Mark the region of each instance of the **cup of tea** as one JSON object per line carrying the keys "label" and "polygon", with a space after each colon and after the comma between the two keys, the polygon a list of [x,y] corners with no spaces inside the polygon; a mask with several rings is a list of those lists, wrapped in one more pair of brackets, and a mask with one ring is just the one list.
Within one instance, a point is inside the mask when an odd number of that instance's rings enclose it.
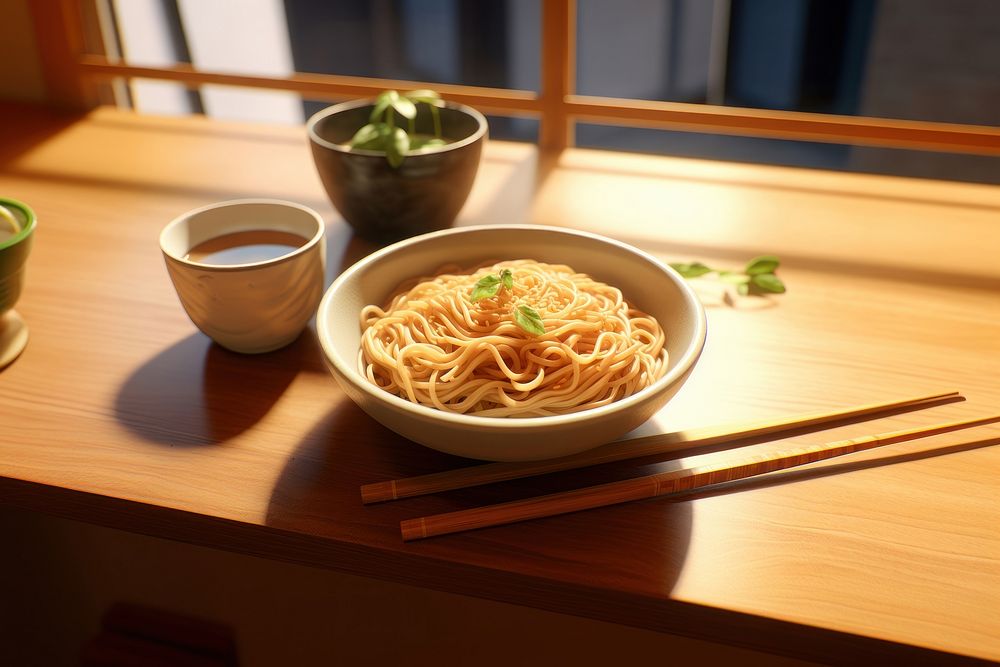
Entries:
{"label": "cup of tea", "polygon": [[324,222],[319,214],[307,207],[291,202],[269,199],[243,199],[216,203],[187,212],[170,222],[161,232],[159,241],[168,272],[184,309],[192,321],[200,330],[225,348],[242,353],[263,353],[281,348],[295,340],[315,313],[323,293],[325,270]]}
{"label": "cup of tea", "polygon": [[34,211],[26,204],[14,199],[0,197],[0,368],[4,367],[20,354],[27,342],[28,334],[27,328],[20,316],[13,308],[20,296],[24,282],[27,260],[32,246],[34,233],[37,222]]}

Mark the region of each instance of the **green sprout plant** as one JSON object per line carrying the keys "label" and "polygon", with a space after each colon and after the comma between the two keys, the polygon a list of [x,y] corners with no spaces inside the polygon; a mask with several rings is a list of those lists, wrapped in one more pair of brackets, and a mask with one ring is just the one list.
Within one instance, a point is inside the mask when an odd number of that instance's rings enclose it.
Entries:
{"label": "green sprout plant", "polygon": [[697,278],[711,274],[715,274],[721,282],[732,284],[740,296],[772,294],[778,294],[786,292],[786,286],[775,273],[780,263],[779,259],[772,255],[763,255],[752,259],[748,262],[742,271],[724,270],[712,268],[700,262],[686,263],[671,263],[670,266],[687,279]]}
{"label": "green sprout plant", "polygon": [[[419,90],[403,93],[388,89],[377,96],[367,124],[359,129],[348,143],[351,148],[384,152],[387,160],[392,167],[397,168],[402,164],[407,153],[426,151],[449,143],[442,137],[439,108],[443,107],[444,103],[436,92],[431,90]],[[415,123],[419,105],[426,105],[431,113],[434,132],[433,136],[416,134]]]}

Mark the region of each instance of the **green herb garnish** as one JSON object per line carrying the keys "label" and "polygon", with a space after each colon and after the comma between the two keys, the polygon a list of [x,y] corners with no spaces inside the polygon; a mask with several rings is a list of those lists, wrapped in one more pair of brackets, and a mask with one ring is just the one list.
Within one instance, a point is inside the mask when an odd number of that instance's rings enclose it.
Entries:
{"label": "green herb garnish", "polygon": [[513,275],[510,269],[503,269],[500,274],[500,277],[502,285],[509,290],[513,290]]}
{"label": "green herb garnish", "polygon": [[499,291],[501,280],[498,276],[490,274],[480,279],[474,286],[470,295],[470,301],[474,303],[482,299],[495,296]]}
{"label": "green herb garnish", "polygon": [[535,335],[541,335],[545,333],[545,329],[540,314],[532,308],[526,305],[519,305],[514,312],[514,321],[519,327],[528,333]]}
{"label": "green herb garnish", "polygon": [[763,255],[750,260],[742,271],[721,270],[712,268],[700,262],[686,263],[671,263],[670,266],[677,271],[682,277],[690,279],[700,277],[710,273],[716,273],[721,281],[735,285],[737,293],[744,296],[749,295],[759,295],[769,293],[778,294],[786,292],[785,284],[774,274],[780,263],[778,258],[772,255]]}
{"label": "green herb garnish", "polygon": [[496,296],[502,286],[509,290],[513,290],[513,276],[510,269],[504,269],[498,274],[489,274],[483,277],[476,282],[470,295],[470,301],[474,303],[484,298],[490,298]]}
{"label": "green herb garnish", "polygon": [[[474,303],[482,299],[496,296],[502,287],[512,292],[514,283],[513,275],[511,269],[503,269],[497,274],[488,274],[479,279],[473,287],[469,297],[470,302]],[[528,305],[520,305],[515,308],[513,313],[514,321],[525,332],[535,335],[541,335],[545,333],[544,325],[539,313]]]}

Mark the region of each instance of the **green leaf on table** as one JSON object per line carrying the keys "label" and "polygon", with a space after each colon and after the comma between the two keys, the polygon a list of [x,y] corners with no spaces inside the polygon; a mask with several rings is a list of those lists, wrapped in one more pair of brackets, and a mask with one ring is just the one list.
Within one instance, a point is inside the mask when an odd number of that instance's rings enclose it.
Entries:
{"label": "green leaf on table", "polygon": [[780,263],[779,259],[775,256],[771,255],[763,255],[750,260],[745,269],[745,273],[749,275],[769,274],[774,272],[778,267]]}
{"label": "green leaf on table", "polygon": [[514,312],[514,318],[515,322],[520,328],[528,333],[535,335],[541,335],[545,333],[544,324],[538,312],[526,305],[519,305]]}
{"label": "green leaf on table", "polygon": [[769,293],[784,293],[786,289],[785,285],[777,276],[772,273],[763,273],[752,275],[749,285],[757,291]]}
{"label": "green leaf on table", "polygon": [[719,279],[724,282],[739,285],[745,285],[751,281],[751,276],[742,273],[730,271],[721,271],[719,274]]}
{"label": "green leaf on table", "polygon": [[736,292],[743,297],[752,294],[758,295],[767,293],[780,294],[786,291],[785,285],[774,273],[780,263],[779,259],[773,255],[761,255],[750,260],[746,265],[743,271],[713,269],[700,262],[686,263],[673,263],[669,265],[685,278],[695,278],[710,273],[715,273],[720,281],[734,286]]}
{"label": "green leaf on table", "polygon": [[473,287],[470,297],[470,301],[474,303],[482,299],[492,297],[496,295],[500,288],[502,280],[499,276],[493,274],[489,274],[478,280]]}
{"label": "green leaf on table", "polygon": [[710,273],[713,269],[700,262],[694,262],[692,263],[670,263],[671,268],[677,271],[683,278],[695,278]]}

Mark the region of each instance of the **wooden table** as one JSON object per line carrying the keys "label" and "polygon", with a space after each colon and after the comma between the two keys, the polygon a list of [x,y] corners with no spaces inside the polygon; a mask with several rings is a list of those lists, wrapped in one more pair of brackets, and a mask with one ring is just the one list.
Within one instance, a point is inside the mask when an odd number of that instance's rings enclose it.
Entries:
{"label": "wooden table", "polygon": [[[0,503],[135,532],[819,661],[894,660],[899,664],[1000,660],[1000,428],[991,426],[904,444],[682,500],[654,500],[404,545],[399,520],[649,471],[657,466],[625,464],[368,507],[359,502],[359,484],[467,464],[408,442],[381,427],[348,401],[326,372],[312,331],[284,350],[261,356],[238,356],[213,345],[185,318],[156,246],[160,227],[186,209],[231,197],[280,197],[313,206],[328,220],[330,276],[373,248],[355,239],[323,196],[302,130],[187,119],[157,119],[104,109],[81,117],[10,105],[0,108],[0,191],[33,204],[40,220],[20,311],[32,331],[25,354],[0,374]],[[698,368],[680,394],[641,431],[669,430],[823,409],[955,388],[969,400],[749,446],[757,452],[995,412],[1000,405],[1000,189],[993,187],[574,150],[540,158],[532,146],[493,141],[460,224],[534,222],[592,230],[625,240],[671,261],[696,259],[731,267],[762,251],[780,254],[787,295],[727,305],[706,289],[710,338]],[[725,457],[716,453],[683,459],[685,464]]]}

